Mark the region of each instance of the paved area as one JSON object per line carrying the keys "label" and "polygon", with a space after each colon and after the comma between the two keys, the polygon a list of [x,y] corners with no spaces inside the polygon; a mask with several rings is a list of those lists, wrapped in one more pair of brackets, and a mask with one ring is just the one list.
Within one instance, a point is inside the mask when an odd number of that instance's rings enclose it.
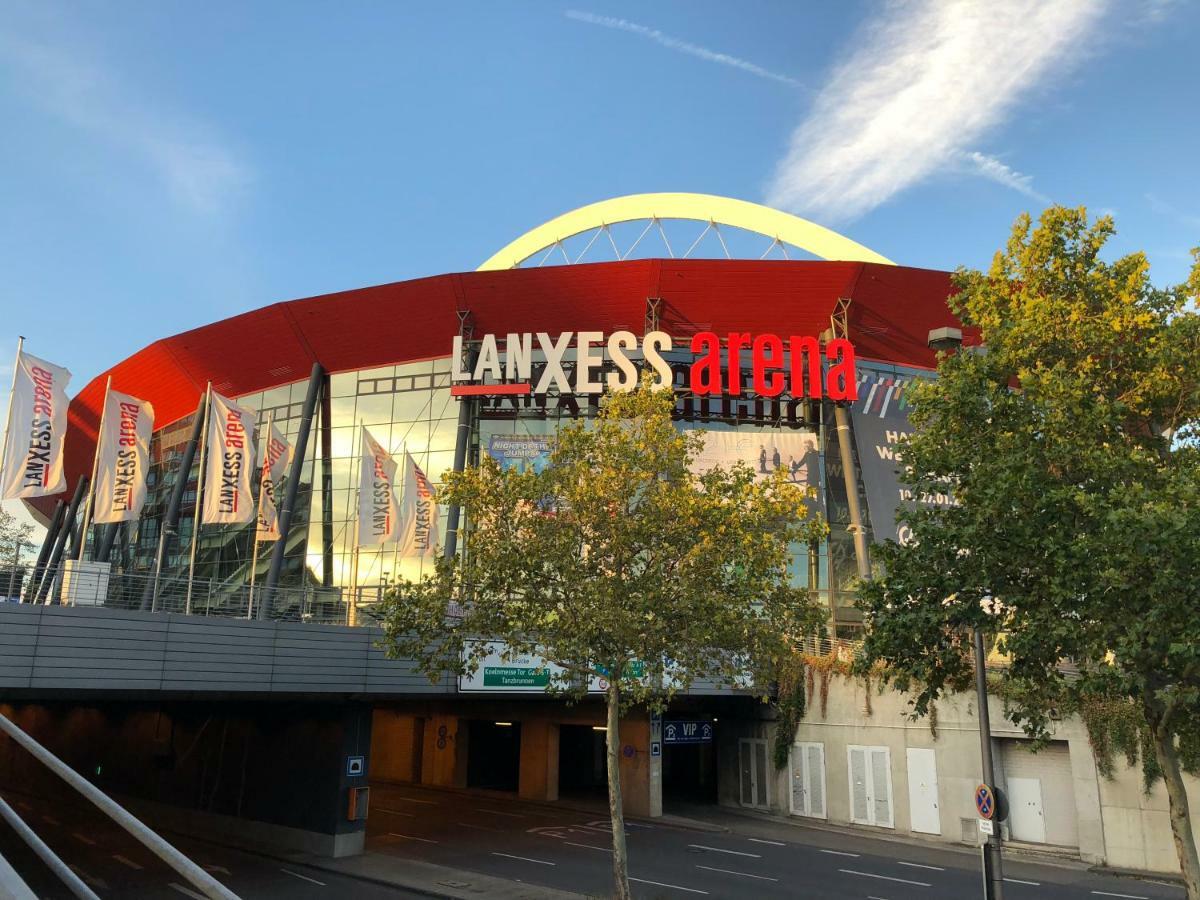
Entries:
{"label": "paved area", "polygon": [[[698,831],[676,823],[630,821],[627,840],[635,895],[644,898],[774,898],[816,897],[861,900],[960,900],[980,895],[979,860],[974,852],[730,815],[713,808],[711,818],[728,831]],[[606,896],[611,882],[611,834],[606,817],[599,812],[404,786],[375,784],[367,833],[369,850],[401,860],[417,860],[592,896]],[[1012,857],[1006,860],[1007,900],[1103,900],[1107,898],[1179,900],[1183,890],[1172,885],[1098,875],[1077,864],[1045,863]]]}

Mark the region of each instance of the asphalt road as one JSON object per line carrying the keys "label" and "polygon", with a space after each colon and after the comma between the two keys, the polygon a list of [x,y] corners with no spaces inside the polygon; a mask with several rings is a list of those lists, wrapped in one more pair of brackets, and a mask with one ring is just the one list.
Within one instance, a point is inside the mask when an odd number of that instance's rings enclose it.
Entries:
{"label": "asphalt road", "polygon": [[[179,900],[204,897],[130,835],[81,798],[72,800],[55,792],[53,798],[8,790],[0,792],[35,832],[102,898],[153,898],[157,900]],[[367,900],[393,900],[417,895],[301,865],[283,863],[251,853],[171,834],[163,835],[169,842],[243,898],[295,898],[299,900],[334,900],[351,897]],[[0,820],[0,851],[39,897],[69,900],[73,895],[7,824]]]}
{"label": "asphalt road", "polygon": [[[977,854],[728,815],[713,810],[729,833],[704,832],[657,823],[629,823],[627,838],[634,894],[643,898],[843,898],[857,900],[958,900],[982,896]],[[595,896],[607,896],[611,885],[611,830],[602,814],[403,786],[373,785],[367,849]],[[1005,900],[1105,900],[1109,898],[1179,900],[1183,890],[1170,885],[1092,874],[1079,866],[1043,864],[1007,857]]]}

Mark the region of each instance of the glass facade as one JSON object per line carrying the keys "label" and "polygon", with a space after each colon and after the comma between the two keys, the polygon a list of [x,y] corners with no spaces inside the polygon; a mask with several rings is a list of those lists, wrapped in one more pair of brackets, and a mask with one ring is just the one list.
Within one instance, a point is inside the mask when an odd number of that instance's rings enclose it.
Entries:
{"label": "glass facade", "polygon": [[[445,358],[328,375],[315,413],[304,458],[280,585],[344,588],[354,583],[369,590],[400,578],[418,578],[431,563],[397,557],[396,545],[359,548],[355,573],[355,491],[359,462],[358,428],[362,425],[399,460],[406,450],[435,484],[452,468],[460,405],[450,394],[450,360]],[[752,396],[697,398],[686,391],[691,354],[677,351],[668,355],[676,380],[676,416],[680,427],[750,435],[753,443],[768,444],[770,435],[786,431],[816,436],[818,471],[807,479],[819,486],[822,507],[830,522],[830,538],[817,547],[793,546],[792,583],[817,591],[845,628],[854,629],[851,586],[857,572],[844,477],[830,403],[810,400],[766,399]],[[485,397],[475,401],[468,458],[474,462],[497,446],[528,446],[529,438],[552,438],[561,420],[594,414],[599,398],[565,396]],[[157,432],[153,438],[148,502],[139,524],[119,532],[111,559],[121,571],[152,572],[161,524],[192,428],[191,415]],[[267,575],[273,544],[259,543],[256,563],[252,523],[242,527],[202,526],[196,542],[195,576],[234,590],[249,581],[252,562],[259,584]],[[307,380],[236,398],[258,412],[260,427],[270,418],[293,444],[301,427]],[[177,540],[170,541],[163,568],[167,578],[186,578],[191,554],[199,457],[197,452],[183,497]],[[892,366],[859,366],[874,372],[906,373]],[[444,542],[445,510],[438,522],[439,546]]]}

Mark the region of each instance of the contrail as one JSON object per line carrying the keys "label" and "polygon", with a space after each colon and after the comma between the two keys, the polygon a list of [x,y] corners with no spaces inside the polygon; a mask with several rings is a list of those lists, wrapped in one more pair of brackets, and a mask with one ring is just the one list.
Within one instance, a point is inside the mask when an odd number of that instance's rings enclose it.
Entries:
{"label": "contrail", "polygon": [[658,30],[620,18],[597,15],[592,13],[568,9],[565,16],[579,22],[622,31],[649,39],[669,49],[690,55],[706,61],[732,67],[756,76],[797,87],[803,87],[802,83],[794,78],[771,71],[748,61],[703,47],[666,34]]}

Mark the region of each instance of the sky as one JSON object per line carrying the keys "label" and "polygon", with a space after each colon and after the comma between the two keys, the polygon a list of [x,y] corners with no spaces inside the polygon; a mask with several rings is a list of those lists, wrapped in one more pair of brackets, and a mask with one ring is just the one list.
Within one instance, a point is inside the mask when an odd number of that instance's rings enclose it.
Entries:
{"label": "sky", "polygon": [[1199,121],[1194,113],[1200,3],[1183,0],[849,0],[841,3],[611,2],[254,2],[127,0],[121,3],[0,0],[0,377],[7,383],[18,333],[27,336],[27,350],[73,370],[72,390],[155,339],[281,300],[473,268],[513,238],[562,212],[600,199],[647,191],[696,191],[766,203],[832,227],[899,263],[930,268],[985,267],[1018,214],[1057,202],[1115,216],[1114,253],[1145,250],[1159,284],[1181,282],[1200,235]]}

